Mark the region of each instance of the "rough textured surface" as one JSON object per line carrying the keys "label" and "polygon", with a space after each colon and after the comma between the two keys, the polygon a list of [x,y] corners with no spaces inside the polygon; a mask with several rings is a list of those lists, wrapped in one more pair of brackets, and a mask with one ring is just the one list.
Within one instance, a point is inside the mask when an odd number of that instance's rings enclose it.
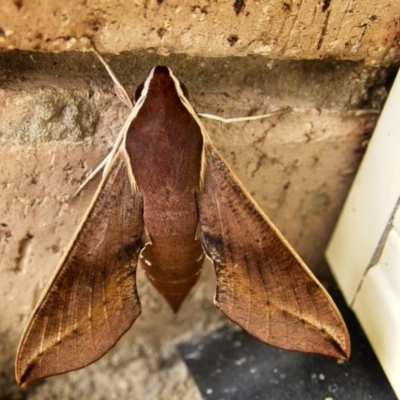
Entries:
{"label": "rough textured surface", "polygon": [[260,54],[279,59],[320,59],[329,58],[353,60],[364,60],[369,63],[389,63],[399,59],[400,37],[399,19],[400,3],[395,1],[367,2],[343,0],[306,1],[276,0],[265,2],[261,1],[227,0],[216,1],[202,0],[183,3],[177,0],[139,0],[132,2],[99,0],[82,2],[77,0],[67,2],[59,0],[44,3],[38,0],[7,0],[0,4],[0,47],[6,49],[61,51],[72,49],[83,49],[87,47],[87,38],[91,38],[102,52],[116,53],[144,48],[161,54],[182,53],[212,57],[237,55]]}

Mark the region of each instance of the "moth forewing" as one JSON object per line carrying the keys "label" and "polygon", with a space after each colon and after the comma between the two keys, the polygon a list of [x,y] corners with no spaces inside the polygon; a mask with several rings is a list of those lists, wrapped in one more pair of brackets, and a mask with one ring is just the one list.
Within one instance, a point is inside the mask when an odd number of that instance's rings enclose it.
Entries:
{"label": "moth forewing", "polygon": [[206,148],[207,164],[204,190],[199,193],[198,200],[203,247],[216,268],[217,284],[215,305],[231,319],[253,335],[266,343],[287,349],[321,354],[345,359],[349,358],[350,350],[349,336],[344,322],[336,306],[327,292],[274,225],[263,212],[212,145]]}
{"label": "moth forewing", "polygon": [[275,225],[263,210],[254,199],[243,184],[241,182],[235,173],[230,166],[224,159],[218,150],[212,145],[212,151],[214,151],[224,163],[226,167],[229,171],[233,181],[238,185],[243,193],[250,202],[257,212],[264,220],[266,224],[274,233],[279,239],[283,246],[288,249],[293,256],[296,260],[298,264],[307,274],[317,284],[320,289],[326,296],[329,301],[332,305],[337,311],[340,316],[340,313],[335,304],[332,300],[329,294],[326,290],[324,286],[318,281],[312,272],[309,268],[304,262],[295,250]]}
{"label": "moth forewing", "polygon": [[[81,221],[74,233],[72,238],[65,249],[63,255],[41,295],[41,296],[28,320],[25,330],[26,331],[30,324],[32,319],[46,296],[53,283],[63,266],[65,261],[68,256],[71,249],[74,245],[78,236],[88,217],[93,207],[97,200],[99,195],[102,191],[108,174],[104,172],[101,180]],[[115,157],[110,160],[112,161],[107,163],[108,173],[110,170],[110,168],[115,160]]]}
{"label": "moth forewing", "polygon": [[16,381],[23,386],[35,380],[80,368],[94,362],[110,349],[140,314],[140,303],[137,295],[135,274],[138,256],[143,244],[141,239],[143,230],[142,201],[140,195],[133,192],[126,165],[121,153],[117,152],[109,166],[108,172],[104,175],[89,208],[64,254],[54,274],[27,324],[18,349],[16,364]]}

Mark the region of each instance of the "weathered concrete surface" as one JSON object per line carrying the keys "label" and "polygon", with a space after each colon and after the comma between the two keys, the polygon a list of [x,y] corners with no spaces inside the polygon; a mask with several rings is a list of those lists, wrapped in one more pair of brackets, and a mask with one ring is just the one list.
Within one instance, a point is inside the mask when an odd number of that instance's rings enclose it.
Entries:
{"label": "weathered concrete surface", "polygon": [[162,54],[181,53],[211,57],[263,54],[271,58],[286,59],[322,59],[363,60],[368,63],[390,63],[399,58],[400,40],[400,27],[399,23],[400,5],[399,1],[359,1],[339,0],[309,1],[275,0],[266,2],[237,0],[183,2],[178,0],[139,0],[132,2],[100,0],[96,1],[64,0],[43,1],[7,0],[0,3],[0,48],[49,51],[63,51],[71,49],[82,49],[87,47],[87,38],[91,38],[101,51],[110,53],[146,49]]}

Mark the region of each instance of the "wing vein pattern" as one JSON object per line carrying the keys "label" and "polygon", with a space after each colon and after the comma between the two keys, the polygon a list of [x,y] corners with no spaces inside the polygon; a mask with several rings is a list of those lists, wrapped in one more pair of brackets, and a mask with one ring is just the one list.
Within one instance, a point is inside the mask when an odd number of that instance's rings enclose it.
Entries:
{"label": "wing vein pattern", "polygon": [[347,358],[350,349],[348,333],[342,318],[331,298],[290,246],[248,194],[212,145],[208,144],[206,150],[206,165],[204,189],[198,193],[198,202],[203,248],[215,265],[217,284],[215,302],[216,306],[231,319],[251,334],[266,343],[287,349],[329,355],[340,358]]}
{"label": "wing vein pattern", "polygon": [[104,177],[77,236],[63,258],[50,286],[31,318],[21,341],[16,364],[16,374],[22,384],[53,375],[83,367],[95,361],[108,351],[129,328],[139,315],[141,310],[136,288],[136,268],[139,254],[142,248],[143,216],[143,202],[140,194],[132,190],[124,159],[118,152],[106,178]]}

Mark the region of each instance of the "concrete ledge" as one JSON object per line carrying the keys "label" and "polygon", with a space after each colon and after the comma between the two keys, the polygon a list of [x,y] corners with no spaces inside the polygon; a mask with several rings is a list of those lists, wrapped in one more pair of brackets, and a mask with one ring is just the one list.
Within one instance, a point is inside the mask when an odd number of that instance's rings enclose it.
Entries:
{"label": "concrete ledge", "polygon": [[160,0],[122,2],[102,0],[94,2],[68,1],[57,0],[49,2],[17,0],[0,4],[0,48],[56,52],[68,50],[83,50],[88,48],[88,38],[94,41],[100,51],[112,53],[144,49],[162,54],[181,53],[211,57],[241,56],[259,54],[278,59],[333,59],[364,61],[370,64],[389,64],[399,60],[399,35],[398,18],[400,7],[399,2],[350,2],[345,0],[313,2],[272,1],[267,2],[223,0],[216,2],[202,0],[194,3]]}

